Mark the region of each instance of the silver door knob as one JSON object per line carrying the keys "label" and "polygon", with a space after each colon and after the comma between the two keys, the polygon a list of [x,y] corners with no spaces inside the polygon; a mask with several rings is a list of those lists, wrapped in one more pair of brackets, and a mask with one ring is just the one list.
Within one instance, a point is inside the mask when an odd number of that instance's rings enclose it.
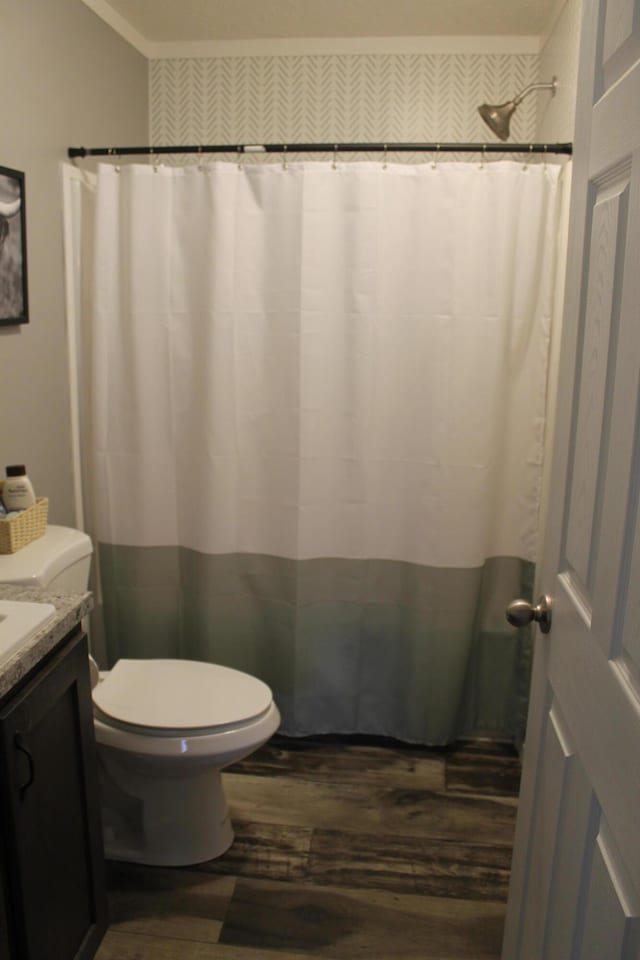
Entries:
{"label": "silver door knob", "polygon": [[523,599],[517,599],[508,604],[506,611],[506,617],[509,623],[517,627],[522,627],[534,621],[538,623],[542,633],[548,633],[551,628],[551,612],[552,602],[550,597],[542,594],[536,606]]}

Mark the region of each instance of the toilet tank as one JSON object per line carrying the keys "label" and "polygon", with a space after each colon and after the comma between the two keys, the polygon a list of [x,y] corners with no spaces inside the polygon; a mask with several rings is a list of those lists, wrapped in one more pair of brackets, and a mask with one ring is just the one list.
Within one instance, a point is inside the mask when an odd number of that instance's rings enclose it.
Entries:
{"label": "toilet tank", "polygon": [[62,526],[48,525],[44,535],[12,554],[0,555],[0,583],[29,587],[37,587],[67,593],[83,593],[87,590],[92,550],[91,539],[84,532]]}

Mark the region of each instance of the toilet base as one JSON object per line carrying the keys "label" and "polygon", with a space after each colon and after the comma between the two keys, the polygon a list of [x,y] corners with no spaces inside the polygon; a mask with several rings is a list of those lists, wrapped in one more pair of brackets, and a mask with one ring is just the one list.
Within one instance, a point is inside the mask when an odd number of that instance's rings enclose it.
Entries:
{"label": "toilet base", "polygon": [[[110,757],[100,757],[100,779],[105,858],[156,866],[184,866],[204,862],[221,856],[232,844],[234,837],[219,769],[204,769],[197,776],[164,778],[134,774],[127,763],[126,778],[122,777],[121,757],[109,750]],[[110,768],[113,763],[120,767],[114,780]]]}

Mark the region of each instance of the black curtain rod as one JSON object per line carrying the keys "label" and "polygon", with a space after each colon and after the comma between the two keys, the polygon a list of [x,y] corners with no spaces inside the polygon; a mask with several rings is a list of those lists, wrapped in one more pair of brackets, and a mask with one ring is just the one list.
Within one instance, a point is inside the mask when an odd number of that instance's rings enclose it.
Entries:
{"label": "black curtain rod", "polygon": [[438,154],[447,152],[484,154],[489,153],[559,154],[572,155],[571,143],[428,143],[390,143],[306,143],[235,145],[190,145],[119,147],[97,148],[69,147],[67,153],[69,158],[96,156],[118,157],[136,155],[156,156],[170,154],[214,154],[218,153],[233,154],[365,152],[426,152]]}

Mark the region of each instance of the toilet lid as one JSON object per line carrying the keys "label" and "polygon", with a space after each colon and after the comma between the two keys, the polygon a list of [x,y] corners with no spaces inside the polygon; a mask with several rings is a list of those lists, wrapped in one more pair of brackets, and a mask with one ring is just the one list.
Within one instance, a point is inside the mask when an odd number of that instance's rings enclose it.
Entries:
{"label": "toilet lid", "polygon": [[155,660],[131,660],[123,659],[118,661],[93,691],[93,702],[103,714],[123,724],[162,729],[183,730],[241,724],[265,712],[272,704],[272,692],[265,683],[243,672],[217,665],[192,661],[153,659]]}

